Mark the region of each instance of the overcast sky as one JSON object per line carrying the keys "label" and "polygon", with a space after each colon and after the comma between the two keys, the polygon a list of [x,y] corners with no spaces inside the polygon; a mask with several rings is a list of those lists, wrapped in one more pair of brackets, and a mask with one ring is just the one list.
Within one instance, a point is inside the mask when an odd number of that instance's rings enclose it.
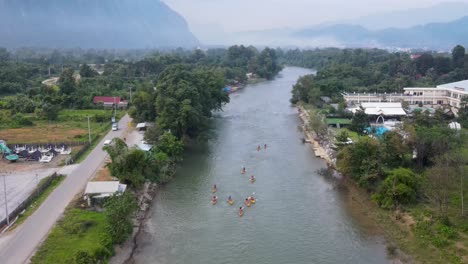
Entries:
{"label": "overcast sky", "polygon": [[[454,2],[454,0],[161,0],[185,17],[194,33],[201,37],[212,34],[275,28],[297,28],[309,26],[331,21],[346,20],[377,13],[404,9],[429,7],[444,2]],[[455,0],[459,2],[468,2],[468,0]]]}

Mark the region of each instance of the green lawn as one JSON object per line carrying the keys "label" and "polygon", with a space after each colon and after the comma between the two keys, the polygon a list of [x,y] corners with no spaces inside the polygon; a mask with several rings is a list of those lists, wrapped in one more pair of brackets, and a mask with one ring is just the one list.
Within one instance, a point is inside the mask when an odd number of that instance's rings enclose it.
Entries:
{"label": "green lawn", "polygon": [[[89,263],[98,263],[99,260],[104,260],[113,254],[113,249],[111,239],[106,230],[107,223],[106,216],[102,213],[78,209],[70,209],[52,230],[48,237],[41,246],[32,259],[32,263],[50,264]],[[76,260],[79,255],[81,262]]]}
{"label": "green lawn", "polygon": [[326,118],[325,121],[328,124],[326,125],[335,124],[346,125],[350,125],[352,121],[351,119],[341,118]]}

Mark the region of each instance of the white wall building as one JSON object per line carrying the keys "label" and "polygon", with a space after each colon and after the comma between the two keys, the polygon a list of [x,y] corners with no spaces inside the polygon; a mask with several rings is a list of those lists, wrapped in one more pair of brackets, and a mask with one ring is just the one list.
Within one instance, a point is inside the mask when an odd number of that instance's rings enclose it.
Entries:
{"label": "white wall building", "polygon": [[468,96],[468,80],[467,80],[457,82],[439,85],[435,87],[410,87],[404,88],[404,94],[393,93],[385,94],[370,93],[366,94],[362,93],[343,93],[344,98],[347,103],[352,105],[359,104],[364,102],[368,103],[373,102],[407,102],[411,105],[416,105],[420,104],[433,106],[440,105],[446,105],[454,107],[454,112],[457,112],[456,108],[460,108],[461,100],[464,96]]}

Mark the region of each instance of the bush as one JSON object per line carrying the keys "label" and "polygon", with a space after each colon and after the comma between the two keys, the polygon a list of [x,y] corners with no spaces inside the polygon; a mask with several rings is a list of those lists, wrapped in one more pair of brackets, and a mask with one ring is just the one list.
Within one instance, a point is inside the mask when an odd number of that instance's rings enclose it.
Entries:
{"label": "bush", "polygon": [[405,168],[399,168],[391,171],[385,180],[380,184],[378,192],[373,198],[383,208],[393,208],[401,204],[407,204],[413,202],[416,198],[416,193],[418,186],[418,176],[410,170]]}
{"label": "bush", "polygon": [[12,126],[13,128],[17,128],[27,126],[33,126],[34,124],[29,118],[21,114],[17,114],[13,116],[12,121]]}
{"label": "bush", "polygon": [[125,192],[124,194],[116,196],[111,197],[105,204],[105,213],[108,223],[107,230],[114,244],[118,244],[123,243],[131,233],[133,229],[132,221],[131,217],[137,208],[137,204],[135,199],[131,193]]}

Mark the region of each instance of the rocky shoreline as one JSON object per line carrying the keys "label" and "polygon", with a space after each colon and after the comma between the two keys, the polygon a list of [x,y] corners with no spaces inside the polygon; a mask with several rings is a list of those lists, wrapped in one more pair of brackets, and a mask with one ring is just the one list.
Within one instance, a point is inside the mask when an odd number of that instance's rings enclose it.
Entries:
{"label": "rocky shoreline", "polygon": [[[302,122],[302,128],[305,136],[304,141],[311,144],[316,156],[326,161],[329,169],[333,171],[331,174],[334,179],[339,181],[340,186],[346,190],[345,194],[346,206],[352,215],[361,223],[365,223],[366,228],[371,233],[383,237],[388,251],[395,251],[389,257],[390,263],[395,264],[406,263],[410,263],[414,262],[414,259],[397,248],[393,242],[393,236],[385,231],[386,226],[382,224],[379,220],[380,215],[376,206],[371,200],[368,194],[363,190],[357,186],[354,182],[343,175],[336,169],[336,151],[331,147],[332,143],[327,139],[319,139],[314,132],[309,130],[309,114],[302,105],[298,105],[297,108],[299,116]],[[390,223],[393,220],[389,219]]]}
{"label": "rocky shoreline", "polygon": [[137,191],[138,210],[134,219],[133,218],[134,226],[133,231],[131,235],[126,242],[122,244],[115,247],[115,254],[109,261],[109,263],[114,264],[127,264],[134,263],[133,257],[134,253],[138,247],[138,239],[140,235],[143,231],[146,221],[151,210],[151,204],[157,192],[158,185],[154,183],[147,182],[141,189]]}

